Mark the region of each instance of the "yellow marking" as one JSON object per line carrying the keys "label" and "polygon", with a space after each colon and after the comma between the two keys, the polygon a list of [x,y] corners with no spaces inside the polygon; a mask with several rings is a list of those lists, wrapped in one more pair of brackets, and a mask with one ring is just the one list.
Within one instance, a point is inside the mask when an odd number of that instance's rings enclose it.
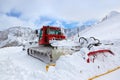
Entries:
{"label": "yellow marking", "polygon": [[119,69],[120,69],[120,65],[119,67],[117,67],[113,69],[107,71],[107,72],[97,75],[93,76],[94,77],[87,79],[89,80],[93,80],[100,77],[110,73]]}
{"label": "yellow marking", "polygon": [[55,66],[57,64],[47,64],[46,66],[46,70],[47,72],[50,66]]}

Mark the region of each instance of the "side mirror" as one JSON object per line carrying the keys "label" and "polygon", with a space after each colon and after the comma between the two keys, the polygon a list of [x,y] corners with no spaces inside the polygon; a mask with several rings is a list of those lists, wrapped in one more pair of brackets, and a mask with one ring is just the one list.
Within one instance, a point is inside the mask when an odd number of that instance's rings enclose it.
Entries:
{"label": "side mirror", "polygon": [[35,30],[35,34],[38,35],[38,30]]}
{"label": "side mirror", "polygon": [[37,35],[38,38],[38,30],[35,30],[35,34]]}

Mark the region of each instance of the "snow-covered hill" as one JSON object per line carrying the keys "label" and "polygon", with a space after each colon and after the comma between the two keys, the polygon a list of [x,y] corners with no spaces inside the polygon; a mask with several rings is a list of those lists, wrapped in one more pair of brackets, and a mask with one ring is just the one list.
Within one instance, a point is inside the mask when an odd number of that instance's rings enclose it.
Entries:
{"label": "snow-covered hill", "polygon": [[24,44],[26,42],[31,41],[37,39],[35,34],[33,30],[29,28],[17,26],[18,27],[13,27],[0,32],[0,47],[14,46],[18,46]]}
{"label": "snow-covered hill", "polygon": [[96,24],[96,25],[86,29],[79,33],[81,35],[79,36],[90,37],[92,36],[97,38],[101,40],[107,40],[116,39],[120,39],[120,13],[118,12],[112,11],[114,12],[112,12],[105,17],[103,19],[100,23],[99,21],[99,24]]}

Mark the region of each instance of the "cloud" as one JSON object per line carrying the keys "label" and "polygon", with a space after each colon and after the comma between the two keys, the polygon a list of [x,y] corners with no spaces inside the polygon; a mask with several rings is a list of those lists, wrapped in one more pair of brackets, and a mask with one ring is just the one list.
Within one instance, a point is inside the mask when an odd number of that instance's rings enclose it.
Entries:
{"label": "cloud", "polygon": [[21,26],[34,28],[33,25],[34,27],[34,23],[30,22],[28,22],[21,20],[18,18],[13,16],[9,16],[2,14],[0,14],[0,30],[2,30],[6,29],[10,27],[17,26]]}
{"label": "cloud", "polygon": [[[35,26],[36,20],[40,20],[38,19],[42,16],[51,16],[56,18],[61,19],[68,21],[78,21],[83,22],[87,20],[95,19],[99,19],[103,17],[111,11],[116,10],[116,11],[120,11],[120,0],[59,0],[61,1],[57,0],[0,0],[0,14],[3,14],[1,15],[0,16],[0,29],[2,25],[3,26],[5,27],[10,25],[11,26],[16,24],[17,26],[17,23],[23,25]],[[6,21],[7,24],[6,25],[4,21]],[[12,22],[13,21],[15,22]]]}
{"label": "cloud", "polygon": [[19,18],[22,14],[22,13],[14,9],[10,10],[12,11],[6,13],[7,16],[10,16]]}
{"label": "cloud", "polygon": [[66,19],[71,20],[84,20],[92,18],[101,17],[101,15],[108,13],[110,11],[116,9],[117,11],[119,7],[120,9],[120,1],[118,0],[110,0],[112,1],[106,0],[59,0],[61,1],[55,0],[2,0],[2,2],[0,2],[0,7],[2,11],[6,13],[6,12],[10,12],[11,10],[11,9],[15,8],[15,9],[20,11],[22,12],[24,16],[31,18],[35,18],[35,19],[39,17],[37,16],[44,15],[48,15],[57,17]]}

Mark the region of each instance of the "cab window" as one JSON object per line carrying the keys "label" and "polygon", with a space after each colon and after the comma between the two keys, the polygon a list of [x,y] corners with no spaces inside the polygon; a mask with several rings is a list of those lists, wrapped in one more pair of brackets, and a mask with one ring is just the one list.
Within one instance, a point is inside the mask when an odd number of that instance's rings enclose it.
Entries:
{"label": "cab window", "polygon": [[54,34],[58,35],[62,33],[60,32],[62,31],[58,30],[49,29],[48,34]]}

